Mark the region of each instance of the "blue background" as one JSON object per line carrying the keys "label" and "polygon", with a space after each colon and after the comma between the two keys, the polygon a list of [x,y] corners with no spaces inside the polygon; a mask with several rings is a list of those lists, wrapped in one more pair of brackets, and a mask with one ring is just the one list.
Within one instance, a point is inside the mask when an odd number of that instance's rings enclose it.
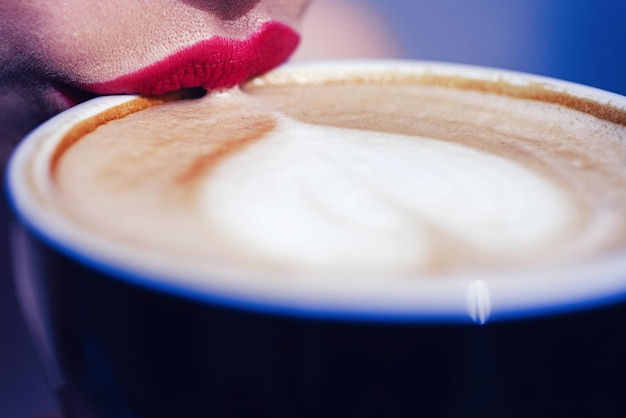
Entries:
{"label": "blue background", "polygon": [[[498,67],[546,75],[590,85],[626,95],[626,2],[614,0],[362,0],[355,1],[370,3],[395,31],[405,57],[419,59],[457,62]],[[0,257],[0,417],[15,418],[31,418],[57,409],[52,396],[45,386],[34,355],[34,350],[24,330],[15,301],[6,256]],[[7,234],[2,224],[0,232]],[[0,244],[0,251],[7,252]]]}
{"label": "blue background", "polygon": [[406,56],[417,59],[438,60],[499,67],[551,76],[598,87],[626,95],[626,2],[615,0],[419,0],[404,1],[368,0],[388,21],[396,31]]}

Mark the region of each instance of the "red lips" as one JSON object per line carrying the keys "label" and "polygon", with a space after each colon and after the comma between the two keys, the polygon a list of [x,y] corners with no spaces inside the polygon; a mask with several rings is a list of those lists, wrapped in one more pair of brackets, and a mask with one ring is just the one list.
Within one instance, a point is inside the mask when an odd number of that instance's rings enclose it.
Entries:
{"label": "red lips", "polygon": [[286,25],[274,21],[266,24],[252,36],[243,40],[236,40],[217,37],[198,43],[149,66],[107,82],[87,84],[80,86],[85,90],[99,94],[135,93],[149,95],[161,94],[183,88],[203,87],[208,90],[226,89],[240,84],[253,76],[261,74],[281,64],[293,53],[299,42],[299,35]]}

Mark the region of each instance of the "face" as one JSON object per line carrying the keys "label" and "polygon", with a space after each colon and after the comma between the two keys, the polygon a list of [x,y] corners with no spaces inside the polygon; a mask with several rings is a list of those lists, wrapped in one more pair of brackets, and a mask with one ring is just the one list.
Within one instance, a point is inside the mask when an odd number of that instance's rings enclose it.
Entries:
{"label": "face", "polygon": [[132,93],[157,94],[186,87],[201,87],[216,89],[231,87],[260,72],[264,72],[281,63],[292,53],[298,42],[298,22],[310,0],[111,0],[103,2],[90,0],[4,0],[0,5],[1,35],[0,55],[5,81],[10,75],[14,83],[35,86],[31,91],[40,93],[40,100],[60,110],[86,98],[84,93],[103,94]]}

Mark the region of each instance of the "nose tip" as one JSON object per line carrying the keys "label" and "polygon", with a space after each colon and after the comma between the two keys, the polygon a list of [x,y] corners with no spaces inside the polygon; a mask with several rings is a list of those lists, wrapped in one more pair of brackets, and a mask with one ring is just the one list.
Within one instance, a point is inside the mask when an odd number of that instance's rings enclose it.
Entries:
{"label": "nose tip", "polygon": [[240,17],[243,16],[255,7],[261,0],[181,0],[184,2],[192,6],[201,10],[207,11],[212,14],[223,20],[230,21],[235,20]]}

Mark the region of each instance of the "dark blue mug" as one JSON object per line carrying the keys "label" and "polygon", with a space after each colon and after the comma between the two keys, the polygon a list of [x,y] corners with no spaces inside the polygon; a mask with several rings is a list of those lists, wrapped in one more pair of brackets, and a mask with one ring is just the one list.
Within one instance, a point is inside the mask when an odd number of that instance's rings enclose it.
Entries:
{"label": "dark blue mug", "polygon": [[[48,376],[67,418],[332,417],[556,417],[626,417],[626,327],[626,248],[592,259],[544,268],[496,273],[470,274],[439,281],[394,282],[388,286],[358,289],[310,284],[279,289],[241,282],[217,270],[210,275],[187,268],[177,260],[163,259],[116,244],[87,231],[56,208],[49,166],[74,125],[108,109],[132,102],[134,97],[99,98],[64,113],[40,127],[21,144],[10,162],[7,187],[16,218],[13,239],[16,278],[22,306]],[[341,71],[397,71],[414,74],[452,74],[484,80],[501,79],[514,83],[544,83],[557,90],[601,104],[609,103],[626,114],[626,98],[582,86],[505,71],[439,64],[385,62],[362,64],[324,64],[328,75]],[[321,70],[315,66],[280,69],[285,74]]]}

